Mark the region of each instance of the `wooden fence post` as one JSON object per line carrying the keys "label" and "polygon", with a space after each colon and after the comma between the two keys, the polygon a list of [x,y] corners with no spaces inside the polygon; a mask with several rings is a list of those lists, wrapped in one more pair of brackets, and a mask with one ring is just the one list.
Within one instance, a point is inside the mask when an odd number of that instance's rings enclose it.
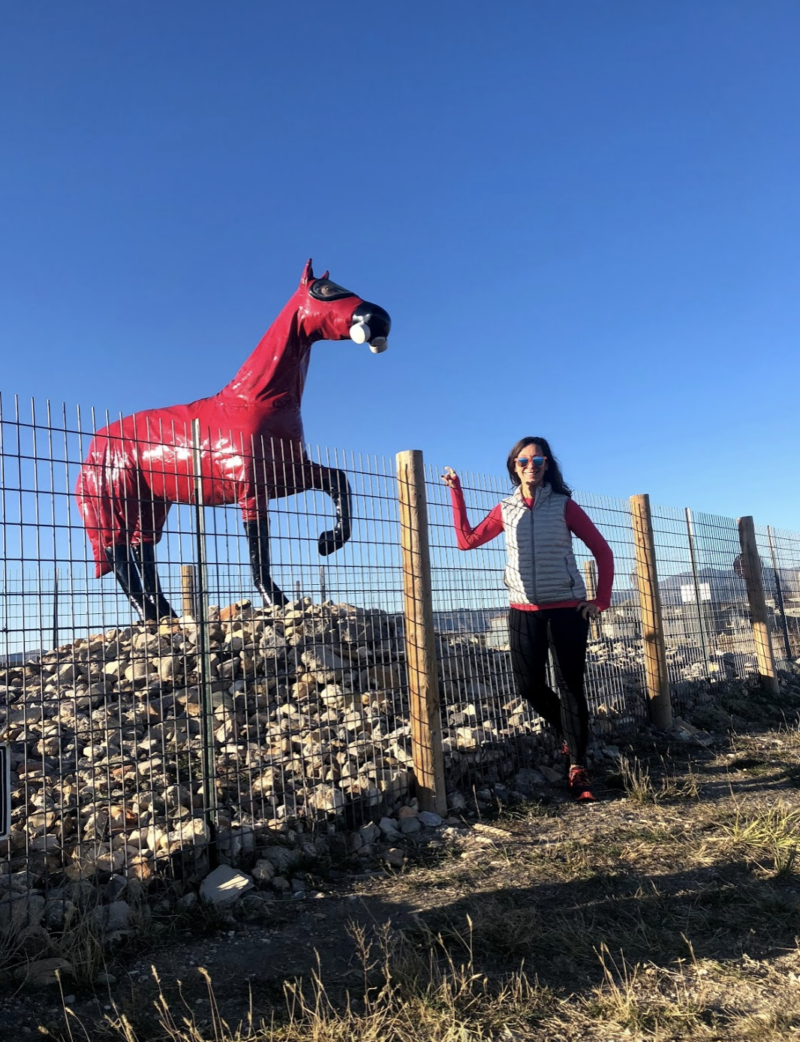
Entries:
{"label": "wooden fence post", "polygon": [[643,494],[630,497],[634,540],[647,685],[653,723],[662,730],[672,726],[672,710],[666,656],[663,622],[657,576],[656,558],[649,495]]}
{"label": "wooden fence post", "polygon": [[406,654],[408,669],[414,769],[419,801],[422,809],[444,815],[447,809],[442,744],[438,675],[433,617],[427,510],[422,451],[410,450],[396,454],[404,593]]}
{"label": "wooden fence post", "polygon": [[769,632],[767,612],[762,580],[760,560],[757,549],[753,516],[745,516],[738,519],[738,525],[741,550],[742,574],[746,584],[759,673],[765,686],[774,694],[778,694],[779,688],[774,656]]}
{"label": "wooden fence post", "polygon": [[196,592],[195,565],[182,565],[181,570],[182,606],[182,614],[196,619]]}
{"label": "wooden fence post", "polygon": [[[592,559],[584,561],[583,565],[584,577],[586,589],[586,597],[590,602],[596,598],[597,590],[597,577],[596,562]],[[590,621],[589,631],[590,639],[595,641],[601,639],[601,627],[599,619],[594,619]]]}

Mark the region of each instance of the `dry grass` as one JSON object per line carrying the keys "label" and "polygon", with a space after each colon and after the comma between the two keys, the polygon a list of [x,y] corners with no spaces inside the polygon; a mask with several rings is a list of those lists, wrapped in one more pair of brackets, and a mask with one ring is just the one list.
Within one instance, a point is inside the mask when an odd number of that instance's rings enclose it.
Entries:
{"label": "dry grass", "polygon": [[32,939],[36,942],[36,928],[26,926],[25,901],[20,901],[20,910],[23,914],[0,932],[0,970],[5,970],[15,981],[25,983],[28,962],[43,957],[52,957],[61,959],[68,963],[71,978],[78,983],[84,983],[94,980],[106,967],[106,953],[104,949],[102,932],[97,918],[87,909],[75,910],[75,914],[68,917],[65,927],[59,934],[49,934],[49,946],[42,950],[37,942],[32,954],[29,945]]}
{"label": "dry grass", "polygon": [[129,1016],[115,1009],[94,1029],[86,1027],[70,1009],[65,1009],[66,1027],[60,1038],[74,1042],[262,1042],[546,1042],[558,1039],[615,1040],[749,1040],[753,1042],[784,1042],[800,1031],[800,958],[796,952],[788,956],[794,969],[780,970],[746,958],[733,965],[698,959],[687,942],[688,957],[665,967],[651,961],[629,962],[623,952],[613,954],[604,943],[594,952],[601,979],[582,995],[557,995],[521,968],[499,977],[480,971],[471,943],[472,925],[466,920],[457,953],[432,936],[427,952],[387,925],[373,941],[357,929],[352,932],[363,976],[358,992],[342,998],[331,997],[319,963],[305,980],[288,981],[284,987],[284,1005],[268,1017],[255,1015],[253,1003],[241,1020],[234,1022],[224,1016],[209,973],[201,969],[210,1010],[201,1019],[180,986],[169,996],[159,980],[151,1027],[143,1032]]}
{"label": "dry grass", "polygon": [[622,952],[616,960],[604,944],[598,954],[603,973],[603,981],[585,1003],[586,1011],[592,1019],[613,1023],[631,1033],[645,1034],[655,1037],[709,1037],[708,1030],[717,1018],[702,1000],[695,974],[681,965],[675,970],[666,970],[652,964],[627,965]]}
{"label": "dry grass", "polygon": [[643,805],[670,801],[698,799],[700,791],[699,780],[690,767],[682,776],[670,768],[665,757],[660,756],[661,768],[656,779],[652,776],[650,767],[642,763],[637,756],[629,758],[620,758],[619,769],[624,790],[629,799]]}
{"label": "dry grass", "polygon": [[774,806],[750,808],[736,804],[733,821],[720,824],[719,831],[706,842],[705,850],[711,851],[713,857],[741,857],[751,864],[776,875],[790,875],[798,871],[797,856],[800,843],[800,808],[793,808],[780,801]]}
{"label": "dry grass", "polygon": [[[470,947],[468,923],[461,959],[434,942],[425,957],[402,935],[385,926],[375,940],[368,939],[363,929],[352,930],[363,978],[358,997],[347,996],[344,1002],[334,1001],[328,993],[319,963],[306,981],[296,980],[284,984],[285,1008],[267,1020],[255,1016],[252,1006],[243,1020],[233,1025],[223,1018],[209,973],[200,971],[206,983],[210,1015],[200,1022],[191,1004],[178,989],[177,1001],[167,997],[160,983],[154,1004],[160,1039],[171,1042],[383,1042],[474,1042],[499,1038],[525,1038],[524,1031],[545,1017],[555,1004],[554,998],[521,970],[498,981],[477,970]],[[116,1010],[105,1018],[103,1033],[124,1042],[146,1042],[129,1016]],[[69,1008],[64,1008],[67,1021],[66,1037],[72,1042],[92,1042],[93,1036]]]}

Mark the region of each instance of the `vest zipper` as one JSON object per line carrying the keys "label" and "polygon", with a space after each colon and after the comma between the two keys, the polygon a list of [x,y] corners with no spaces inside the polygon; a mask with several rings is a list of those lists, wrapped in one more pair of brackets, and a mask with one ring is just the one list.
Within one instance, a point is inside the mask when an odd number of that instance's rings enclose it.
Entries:
{"label": "vest zipper", "polygon": [[534,490],[534,501],[531,507],[530,513],[531,519],[531,548],[533,572],[533,603],[538,604],[536,581],[536,562],[535,539],[535,531],[534,514],[536,502],[536,493]]}

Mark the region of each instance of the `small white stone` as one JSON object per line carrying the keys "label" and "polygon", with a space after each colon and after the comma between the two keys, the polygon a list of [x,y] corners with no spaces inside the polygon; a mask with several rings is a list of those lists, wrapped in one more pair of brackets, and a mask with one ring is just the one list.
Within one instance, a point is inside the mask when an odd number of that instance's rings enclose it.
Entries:
{"label": "small white stone", "polygon": [[200,888],[200,898],[218,907],[223,907],[234,904],[238,900],[254,886],[252,879],[244,873],[227,865],[221,865],[210,873],[203,881]]}

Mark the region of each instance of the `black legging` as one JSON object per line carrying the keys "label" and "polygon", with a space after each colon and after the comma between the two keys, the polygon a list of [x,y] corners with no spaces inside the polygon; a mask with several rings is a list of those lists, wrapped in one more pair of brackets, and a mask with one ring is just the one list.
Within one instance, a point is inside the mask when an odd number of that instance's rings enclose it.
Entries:
{"label": "black legging", "polygon": [[[517,691],[558,734],[566,740],[572,765],[584,766],[588,736],[588,708],[584,690],[584,676],[589,622],[573,607],[526,611],[510,608],[509,622],[512,668]],[[548,649],[552,649],[560,697],[546,683],[546,667]]]}

